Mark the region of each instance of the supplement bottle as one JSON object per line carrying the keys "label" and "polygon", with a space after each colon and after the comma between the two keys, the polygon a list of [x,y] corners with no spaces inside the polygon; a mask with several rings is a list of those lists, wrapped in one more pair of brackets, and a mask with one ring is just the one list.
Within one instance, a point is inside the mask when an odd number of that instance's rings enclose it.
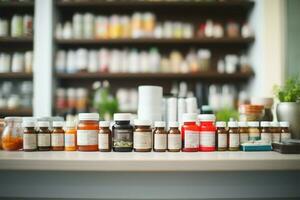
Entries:
{"label": "supplement bottle", "polygon": [[228,123],[228,127],[229,127],[228,131],[229,135],[229,151],[238,151],[240,148],[240,143],[239,132],[238,123],[235,121],[231,121],[229,122]]}
{"label": "supplement bottle", "polygon": [[151,152],[152,148],[152,138],[151,121],[147,120],[134,120],[135,128],[133,135],[133,139],[134,141],[133,143],[135,152]]}
{"label": "supplement bottle", "polygon": [[178,130],[179,124],[177,121],[173,121],[168,123],[170,128],[168,132],[168,151],[171,152],[180,152],[181,148],[181,134],[179,128]]}
{"label": "supplement bottle", "polygon": [[260,136],[259,123],[258,121],[250,121],[249,123],[248,121],[249,130],[248,128],[249,132],[249,140],[251,141],[255,141],[260,140]]}
{"label": "supplement bottle", "polygon": [[112,128],[113,140],[113,151],[118,152],[131,152],[133,148],[133,128],[130,124],[131,114],[129,113],[118,113],[114,114],[114,119],[115,123]]}
{"label": "supplement bottle", "polygon": [[263,121],[260,123],[261,127],[261,140],[267,143],[271,143],[272,141],[272,135],[270,127],[270,122],[268,121]]}
{"label": "supplement bottle", "polygon": [[201,114],[197,116],[200,122],[200,141],[199,150],[202,151],[215,151],[216,147],[215,149],[216,132],[216,128],[214,124],[215,120],[215,115],[211,114]]}
{"label": "supplement bottle", "polygon": [[53,130],[51,136],[51,150],[56,151],[63,151],[64,149],[64,129],[63,131],[64,122],[62,121],[54,121],[53,124]]}
{"label": "supplement bottle", "polygon": [[37,143],[39,152],[40,151],[50,151],[51,147],[51,131],[49,129],[49,122],[47,121],[39,121],[38,124],[37,139],[38,143]]}
{"label": "supplement bottle", "polygon": [[98,140],[98,148],[100,152],[109,152],[111,151],[112,135],[110,129],[109,130],[110,125],[110,121],[100,121],[99,123],[100,131],[99,129]]}
{"label": "supplement bottle", "polygon": [[279,123],[280,122],[273,121],[272,123],[271,121],[271,126],[272,138],[272,142],[280,142],[281,140],[281,129]]}
{"label": "supplement bottle", "polygon": [[289,127],[289,122],[287,121],[282,121],[281,123],[280,121],[281,133],[281,142],[283,142],[287,140],[291,139],[291,133]]}
{"label": "supplement bottle", "polygon": [[182,119],[184,124],[183,125],[181,128],[182,142],[182,151],[185,152],[197,152],[199,149],[199,126],[196,125],[197,115],[196,113],[185,113],[184,115],[183,113]]}
{"label": "supplement bottle", "polygon": [[76,132],[77,134],[76,126],[74,121],[67,121],[66,124],[65,139],[64,137],[65,147],[65,151],[76,151],[77,148],[76,143]]}
{"label": "supplement bottle", "polygon": [[240,145],[244,143],[249,141],[249,134],[248,123],[243,121],[239,122],[238,123],[239,129]]}
{"label": "supplement bottle", "polygon": [[35,129],[35,122],[33,121],[25,121],[22,123],[23,131],[23,150],[26,151],[36,151],[37,149],[37,137]]}
{"label": "supplement bottle", "polygon": [[98,151],[98,144],[99,120],[99,114],[97,113],[80,113],[78,117],[79,118],[79,122],[77,126],[77,149],[80,151]]}
{"label": "supplement bottle", "polygon": [[167,149],[167,132],[165,131],[165,127],[166,125],[164,121],[156,121],[154,125],[155,127],[154,131],[153,132],[153,143],[154,141],[153,150],[156,152],[165,152]]}
{"label": "supplement bottle", "polygon": [[228,150],[228,133],[226,129],[226,122],[222,121],[218,121],[220,122],[216,122],[217,132],[216,130],[217,137],[216,142],[217,150],[220,151],[224,151]]}

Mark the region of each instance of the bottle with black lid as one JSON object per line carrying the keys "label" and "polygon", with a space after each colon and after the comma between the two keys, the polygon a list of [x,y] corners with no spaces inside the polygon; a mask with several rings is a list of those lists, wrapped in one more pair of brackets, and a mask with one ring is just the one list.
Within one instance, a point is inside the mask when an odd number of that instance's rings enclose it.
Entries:
{"label": "bottle with black lid", "polygon": [[118,152],[131,152],[133,149],[133,127],[130,123],[131,115],[130,113],[115,113],[114,116],[114,121],[115,123],[112,128],[113,140],[113,151]]}

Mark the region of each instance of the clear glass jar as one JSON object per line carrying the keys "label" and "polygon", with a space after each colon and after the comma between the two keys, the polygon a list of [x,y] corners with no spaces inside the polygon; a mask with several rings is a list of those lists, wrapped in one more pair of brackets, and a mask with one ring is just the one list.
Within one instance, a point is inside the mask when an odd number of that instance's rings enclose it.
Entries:
{"label": "clear glass jar", "polygon": [[5,127],[2,136],[2,146],[4,150],[11,151],[21,150],[23,147],[23,135],[22,122],[22,118],[20,117],[7,117],[3,120],[5,120]]}

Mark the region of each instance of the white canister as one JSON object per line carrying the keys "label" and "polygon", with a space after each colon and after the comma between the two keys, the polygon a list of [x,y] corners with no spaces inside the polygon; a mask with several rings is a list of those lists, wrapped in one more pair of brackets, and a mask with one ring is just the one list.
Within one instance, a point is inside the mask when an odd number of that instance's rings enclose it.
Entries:
{"label": "white canister", "polygon": [[23,36],[23,22],[22,17],[18,15],[14,15],[12,18],[11,23],[11,36],[14,37],[19,37]]}
{"label": "white canister", "polygon": [[186,102],[184,98],[179,98],[178,101],[177,110],[178,116],[177,114],[178,121],[181,125],[183,121],[182,122],[182,117],[184,113],[187,113],[186,108]]}
{"label": "white canister", "polygon": [[98,71],[99,67],[98,69],[98,54],[96,50],[90,50],[88,54],[88,72],[89,72],[93,73]]}
{"label": "white canister", "polygon": [[25,15],[23,18],[23,35],[25,36],[29,36],[33,34],[33,17],[29,15]]}
{"label": "white canister", "polygon": [[66,22],[63,27],[62,34],[62,38],[65,39],[71,39],[75,36],[73,36],[72,25],[70,22]]}
{"label": "white canister", "polygon": [[170,121],[177,121],[177,98],[173,97],[169,98],[168,97],[167,104],[167,120]]}
{"label": "white canister", "polygon": [[66,67],[67,57],[66,52],[64,50],[60,50],[56,52],[56,56],[55,63],[56,72],[61,73],[65,72],[66,71]]}
{"label": "white canister", "polygon": [[198,110],[197,101],[196,97],[190,97],[186,98],[186,102],[187,108],[186,106],[187,110],[186,108],[187,113],[198,113]]}
{"label": "white canister", "polygon": [[0,56],[0,72],[2,73],[6,73],[10,72],[10,67],[11,59],[10,55],[5,53],[1,53]]}
{"label": "white canister", "polygon": [[21,53],[17,53],[17,52],[13,54],[12,61],[11,71],[14,72],[23,72],[24,70],[24,55]]}
{"label": "white canister", "polygon": [[98,58],[98,62],[100,70],[100,72],[108,72],[109,64],[110,55],[108,50],[105,48],[103,48],[99,50]]}
{"label": "white canister", "polygon": [[75,39],[82,39],[83,37],[83,18],[82,14],[76,13],[73,16],[73,35]]}
{"label": "white canister", "polygon": [[57,23],[55,27],[55,38],[58,39],[62,39],[63,37],[63,27],[61,23]]}
{"label": "white canister", "polygon": [[67,54],[67,56],[66,69],[67,73],[73,73],[77,72],[76,57],[75,51],[69,50]]}
{"label": "white canister", "polygon": [[88,39],[93,39],[94,37],[94,15],[90,13],[86,13],[85,15],[84,13],[83,22],[83,38]]}
{"label": "white canister", "polygon": [[77,68],[78,71],[86,71],[88,66],[88,53],[87,49],[83,48],[81,48],[76,51]]}
{"label": "white canister", "polygon": [[28,73],[32,73],[33,69],[33,52],[31,51],[26,51],[24,55],[24,59],[25,63],[24,62],[25,66],[25,72]]}
{"label": "white canister", "polygon": [[0,37],[6,37],[10,34],[9,33],[8,21],[4,19],[0,19]]}

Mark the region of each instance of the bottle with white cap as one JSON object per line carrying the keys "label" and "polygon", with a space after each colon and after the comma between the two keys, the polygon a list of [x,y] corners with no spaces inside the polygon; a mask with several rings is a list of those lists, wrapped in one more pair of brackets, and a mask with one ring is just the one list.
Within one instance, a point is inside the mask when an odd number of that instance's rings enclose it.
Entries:
{"label": "bottle with white cap", "polygon": [[179,124],[177,121],[172,121],[168,124],[170,128],[168,132],[168,142],[167,140],[168,146],[168,151],[171,152],[180,152],[181,148],[181,134],[179,128],[178,130]]}
{"label": "bottle with white cap", "polygon": [[49,128],[49,124],[50,125],[48,121],[38,121],[38,129],[37,133],[38,143],[38,150],[41,151],[50,151],[51,147],[51,132]]}
{"label": "bottle with white cap", "polygon": [[196,123],[197,118],[197,114],[195,113],[184,113],[182,117],[183,123],[184,123],[181,129],[182,137],[182,143],[183,141],[182,147],[182,151],[187,152],[197,152],[199,149],[199,141],[200,143],[199,136],[199,128]]}
{"label": "bottle with white cap", "polygon": [[64,124],[64,122],[62,121],[53,121],[53,130],[51,134],[51,150],[56,151],[63,151],[64,149],[64,133],[65,133],[63,128]]}
{"label": "bottle with white cap", "polygon": [[216,131],[216,128],[214,124],[216,118],[214,114],[201,114],[197,116],[200,122],[200,126],[199,128],[200,132],[199,137],[200,135],[199,141],[200,139],[199,151],[215,151]]}
{"label": "bottle with white cap", "polygon": [[289,127],[290,126],[288,121],[282,121],[281,123],[280,121],[281,133],[281,142],[285,142],[287,140],[291,139],[291,133]]}
{"label": "bottle with white cap", "polygon": [[112,128],[113,142],[113,151],[118,152],[131,152],[133,148],[133,127],[130,125],[131,115],[130,113],[115,113],[114,116],[114,121],[115,123]]}
{"label": "bottle with white cap", "polygon": [[149,120],[144,120],[138,119],[134,121],[135,127],[135,129],[133,135],[134,141],[133,143],[135,152],[150,152],[152,149],[152,138],[151,121]]}
{"label": "bottle with white cap", "polygon": [[77,126],[77,149],[80,151],[98,151],[98,144],[99,120],[99,114],[97,113],[79,113],[79,122]]}
{"label": "bottle with white cap", "polygon": [[262,121],[260,122],[261,132],[261,140],[267,143],[271,143],[272,141],[272,135],[270,127],[270,122],[268,121]]}
{"label": "bottle with white cap", "polygon": [[165,152],[167,149],[167,131],[166,133],[165,128],[166,124],[165,121],[155,121],[154,125],[155,127],[154,131],[153,132],[154,141],[153,150],[156,152]]}
{"label": "bottle with white cap", "polygon": [[226,129],[226,122],[224,121],[218,121],[217,123],[216,121],[217,133],[216,131],[217,135],[217,150],[220,151],[226,151],[228,148],[228,133]]}
{"label": "bottle with white cap", "polygon": [[240,141],[240,145],[244,143],[249,141],[249,134],[248,123],[245,121],[242,121],[238,122],[239,129]]}
{"label": "bottle with white cap", "polygon": [[98,141],[98,148],[100,152],[110,152],[111,150],[111,134],[112,136],[110,129],[109,130],[110,125],[110,121],[100,121],[99,124],[100,130],[99,128]]}
{"label": "bottle with white cap", "polygon": [[229,130],[228,128],[229,138],[229,150],[232,151],[238,151],[240,149],[240,145],[239,132],[238,123],[235,121],[229,121],[228,124]]}
{"label": "bottle with white cap", "polygon": [[22,125],[23,129],[23,150],[26,151],[36,151],[37,149],[37,137],[35,129],[35,122],[33,121],[23,121]]}
{"label": "bottle with white cap", "polygon": [[272,140],[272,144],[274,142],[280,142],[281,140],[281,130],[279,122],[275,121],[271,122]]}

